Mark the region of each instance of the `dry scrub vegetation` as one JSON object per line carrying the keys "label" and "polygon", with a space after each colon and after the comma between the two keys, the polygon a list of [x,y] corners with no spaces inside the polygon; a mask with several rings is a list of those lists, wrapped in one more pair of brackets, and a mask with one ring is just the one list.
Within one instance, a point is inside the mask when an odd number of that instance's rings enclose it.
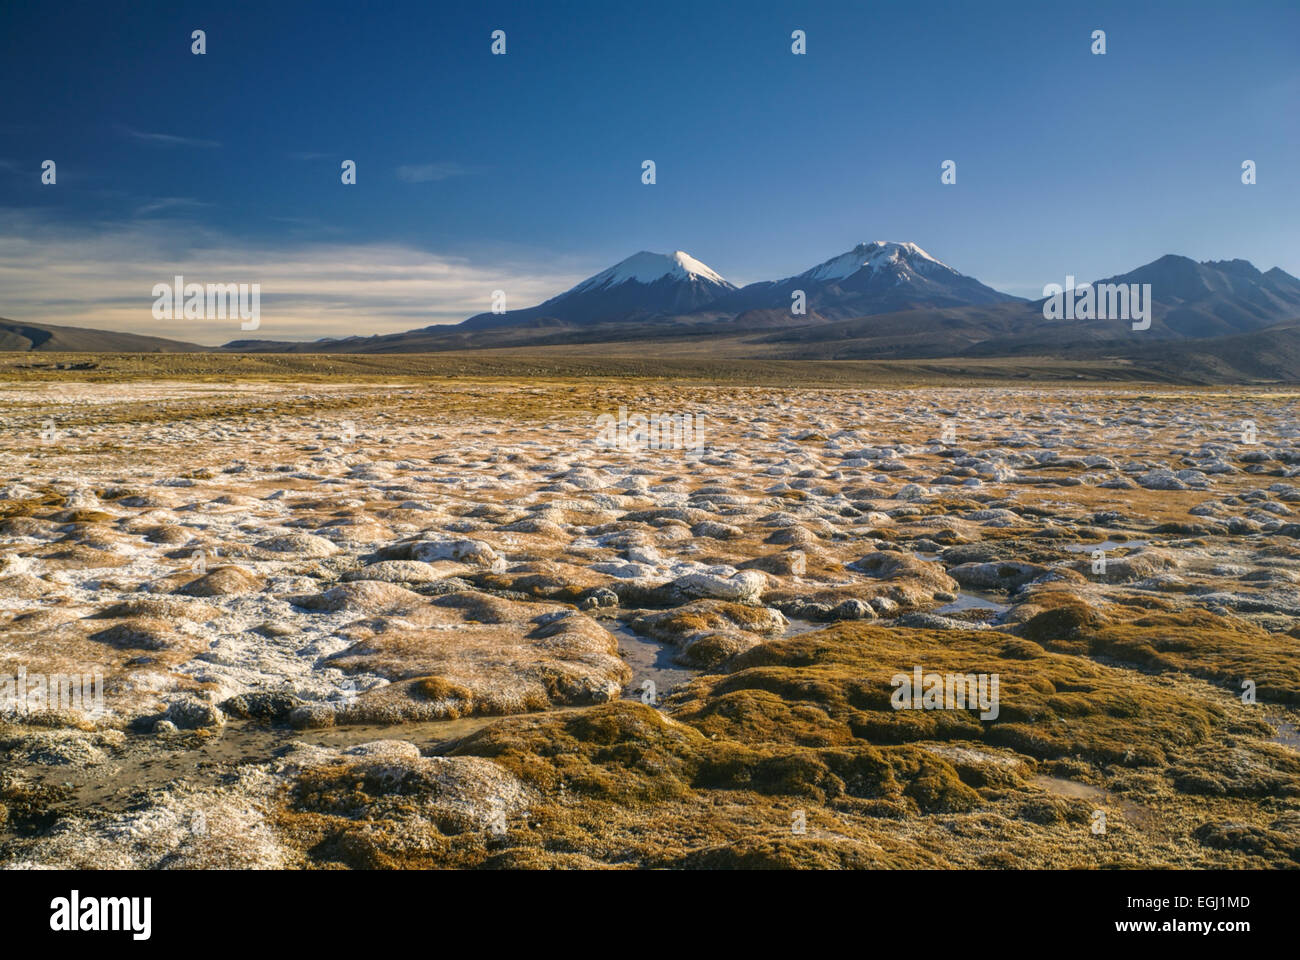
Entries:
{"label": "dry scrub vegetation", "polygon": [[[74,381],[36,367],[0,387],[0,676],[100,673],[106,711],[13,713],[0,722],[0,859],[6,866],[331,868],[336,867],[1294,867],[1300,864],[1300,436],[1294,395],[1280,390],[970,386],[790,386],[702,379],[437,377],[378,358],[324,360],[354,375],[256,356],[234,377],[227,361],[151,356],[129,376],[120,357]],[[596,416],[631,412],[702,415],[704,450],[613,450],[597,445]],[[894,709],[894,676],[924,672],[999,677],[999,710],[988,719],[977,709]],[[168,362],[184,380],[151,377]]]}

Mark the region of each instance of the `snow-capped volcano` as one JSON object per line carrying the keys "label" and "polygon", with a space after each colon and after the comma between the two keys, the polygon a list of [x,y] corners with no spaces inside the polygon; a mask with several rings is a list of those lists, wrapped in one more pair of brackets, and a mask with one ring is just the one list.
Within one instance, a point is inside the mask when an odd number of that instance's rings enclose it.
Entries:
{"label": "snow-capped volcano", "polygon": [[671,254],[660,254],[642,251],[575,286],[569,293],[605,287],[610,287],[631,281],[644,284],[649,284],[665,278],[677,281],[700,281],[714,284],[725,290],[736,288],[705,264],[682,251],[676,251]]}
{"label": "snow-capped volcano", "polygon": [[914,276],[923,279],[930,273],[946,273],[959,276],[961,275],[911,242],[875,241],[860,243],[851,250],[798,275],[825,282],[833,282],[846,279],[862,270],[876,271],[888,270],[903,278]]}
{"label": "snow-capped volcano", "polygon": [[731,310],[738,315],[747,311],[790,311],[794,297],[802,291],[809,317],[837,320],[926,307],[952,307],[1017,300],[965,276],[911,242],[875,241],[858,245],[799,274],[778,281],[754,283],[719,301],[717,307]]}
{"label": "snow-capped volcano", "polygon": [[705,264],[682,251],[665,254],[641,251],[537,306],[495,314],[480,314],[464,322],[461,327],[477,329],[545,322],[585,325],[612,322],[640,321],[688,314],[706,307],[722,296],[734,292],[737,288]]}
{"label": "snow-capped volcano", "polygon": [[[1016,300],[965,276],[911,242],[877,241],[860,244],[793,277],[751,284],[740,290],[701,261],[680,250],[669,254],[640,251],[539,305],[498,314],[479,314],[458,326],[469,331],[521,325],[560,327],[682,319],[692,323],[734,319],[753,311],[762,312],[764,324],[777,324],[804,316],[807,322],[846,319],[917,308],[966,306]],[[791,312],[794,295],[802,290],[807,312],[799,316]]]}

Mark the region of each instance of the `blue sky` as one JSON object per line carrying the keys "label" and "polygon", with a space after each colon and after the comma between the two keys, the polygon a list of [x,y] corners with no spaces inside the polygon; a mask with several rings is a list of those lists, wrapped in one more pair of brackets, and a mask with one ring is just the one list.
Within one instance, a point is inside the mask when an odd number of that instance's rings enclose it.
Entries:
{"label": "blue sky", "polygon": [[[510,307],[529,305],[639,250],[686,250],[737,284],[792,275],[868,239],[911,240],[957,269],[1007,292],[1038,296],[1044,283],[1120,273],[1173,251],[1205,260],[1238,257],[1300,273],[1300,3],[987,3],[551,2],[460,4],[389,2],[58,3],[6,0],[0,12],[0,316],[138,331],[219,344],[237,332],[152,318],[150,287],[183,270],[187,280],[262,282],[263,336],[296,338],[380,333],[454,320],[487,309],[492,289],[506,289]],[[490,55],[492,30],[507,31],[507,55]],[[807,55],[792,56],[790,32],[807,31]],[[357,185],[340,184],[340,162],[357,162]],[[1090,54],[1092,30],[1106,30],[1107,55]],[[1257,162],[1258,184],[1240,184],[1242,160]],[[940,184],[940,163],[957,161],[957,184]],[[191,54],[191,30],[206,30],[207,54]],[[57,161],[57,184],[40,183],[43,160]],[[641,162],[656,161],[657,184],[641,184]]]}

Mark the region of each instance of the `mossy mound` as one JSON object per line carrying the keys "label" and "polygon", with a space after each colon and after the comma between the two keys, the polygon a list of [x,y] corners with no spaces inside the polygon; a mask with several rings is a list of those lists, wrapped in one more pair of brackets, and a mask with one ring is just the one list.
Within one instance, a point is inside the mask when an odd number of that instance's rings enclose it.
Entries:
{"label": "mossy mound", "polygon": [[1294,867],[1300,864],[1300,819],[1293,815],[1265,827],[1235,822],[1208,822],[1197,828],[1194,835],[1201,844],[1211,849],[1242,852],[1257,861],[1252,865],[1262,867]]}
{"label": "mossy mound", "polygon": [[867,843],[840,837],[825,837],[792,835],[788,837],[756,837],[695,851],[668,865],[676,868],[703,869],[779,870],[800,869],[922,869],[940,866],[941,862],[926,851],[895,842],[884,849],[875,842]]}
{"label": "mossy mound", "polygon": [[[733,674],[699,679],[671,700],[674,716],[715,737],[755,742],[832,746],[862,740],[880,745],[927,741],[977,741],[1007,747],[1039,759],[1078,755],[1099,761],[1138,765],[1163,762],[1166,748],[1203,742],[1223,717],[1217,708],[1135,680],[1126,671],[1048,652],[1033,642],[994,631],[927,631],[844,624],[819,633],[767,643],[735,659]],[[1000,678],[997,718],[981,719],[979,709],[893,709],[894,675],[910,675],[915,665],[927,673],[969,675],[990,674]]]}
{"label": "mossy mound", "polygon": [[47,828],[56,820],[58,815],[52,808],[66,800],[71,791],[60,785],[31,782],[12,774],[6,774],[0,778],[0,833],[24,834]]}
{"label": "mossy mound", "polygon": [[758,644],[764,635],[779,634],[788,624],[781,612],[766,607],[716,600],[700,600],[665,612],[648,614],[636,618],[631,625],[635,630],[676,646],[678,662],[703,668],[716,666]]}
{"label": "mossy mound", "polygon": [[1300,756],[1294,751],[1278,745],[1271,745],[1263,750],[1252,750],[1230,744],[1216,743],[1189,751],[1172,764],[1167,774],[1176,788],[1184,793],[1218,797],[1259,797],[1300,798]]}
{"label": "mossy mound", "polygon": [[493,759],[525,781],[548,791],[558,791],[562,782],[569,792],[633,806],[686,796],[707,740],[698,730],[672,720],[651,707],[631,702],[616,702],[574,714],[525,719],[508,724],[495,724],[465,739],[452,751],[451,756],[479,756]]}
{"label": "mossy mound", "polygon": [[540,790],[556,790],[562,782],[568,794],[612,801],[631,807],[687,797],[697,790],[740,790],[768,796],[804,798],[819,803],[848,798],[884,802],[869,804],[875,810],[951,811],[971,809],[980,797],[964,784],[949,761],[915,747],[878,748],[862,742],[826,749],[780,744],[753,746],[728,739],[713,739],[640,703],[620,702],[561,717],[494,725],[465,739],[452,752],[453,756],[487,756]]}
{"label": "mossy mound", "polygon": [[[1021,635],[1053,651],[1106,658],[1160,672],[1183,672],[1230,687],[1239,695],[1245,681],[1252,681],[1258,700],[1300,705],[1300,657],[1291,636],[1269,633],[1240,618],[1224,617],[1203,609],[1170,610],[1145,613],[1130,607],[1113,605],[1109,617],[1103,617],[1076,600],[1038,614],[1021,626]],[[1123,613],[1139,615],[1121,619]]]}

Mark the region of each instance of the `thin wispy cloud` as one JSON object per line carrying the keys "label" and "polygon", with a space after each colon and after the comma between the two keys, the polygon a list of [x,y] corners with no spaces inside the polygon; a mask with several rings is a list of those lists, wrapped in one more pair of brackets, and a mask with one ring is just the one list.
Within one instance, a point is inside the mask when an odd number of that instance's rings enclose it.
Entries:
{"label": "thin wispy cloud", "polygon": [[188,197],[166,197],[155,199],[135,209],[134,214],[137,218],[151,216],[163,212],[171,210],[191,209],[211,206],[211,204]]}
{"label": "thin wispy cloud", "polygon": [[141,131],[119,123],[116,128],[126,136],[141,142],[167,146],[183,146],[203,148],[213,148],[221,146],[220,142],[156,132]]}
{"label": "thin wispy cloud", "polygon": [[152,316],[153,286],[182,275],[187,283],[259,283],[261,287],[261,339],[298,340],[392,333],[439,323],[454,323],[491,308],[493,290],[505,290],[512,306],[538,303],[575,284],[584,274],[562,273],[515,258],[509,266],[492,256],[490,264],[389,243],[349,244],[305,240],[289,244],[248,244],[180,218],[116,225],[52,226],[20,211],[0,209],[0,316],[10,319],[155,335],[213,346],[249,336],[234,323],[204,320],[158,320]]}
{"label": "thin wispy cloud", "polygon": [[427,164],[397,166],[396,170],[397,178],[405,182],[411,183],[434,182],[464,175],[469,172],[463,167],[454,163],[431,163]]}

